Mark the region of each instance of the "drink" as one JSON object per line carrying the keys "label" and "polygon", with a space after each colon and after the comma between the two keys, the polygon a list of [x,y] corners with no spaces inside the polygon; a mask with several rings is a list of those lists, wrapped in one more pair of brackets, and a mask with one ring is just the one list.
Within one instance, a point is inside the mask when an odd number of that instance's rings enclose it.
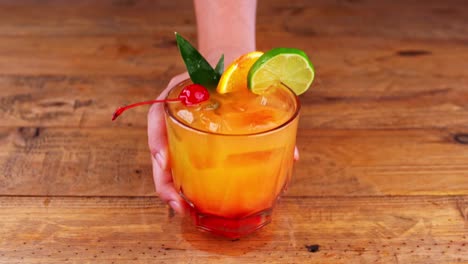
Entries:
{"label": "drink", "polygon": [[[315,76],[314,68],[304,51],[292,48],[274,48],[265,53],[257,51],[250,52],[239,57],[223,72],[225,56],[221,56],[214,69],[189,42],[176,33],[177,44],[186,65],[191,80],[182,82],[172,89],[165,100],[150,100],[120,107],[113,113],[112,121],[125,111],[138,106],[165,102],[165,109],[170,161],[175,188],[190,206],[193,219],[198,228],[232,238],[237,238],[260,228],[271,221],[271,213],[277,199],[291,178],[296,134],[298,123],[299,101],[297,96],[308,90]],[[154,137],[150,130],[149,138]],[[212,89],[209,93],[207,87]]]}
{"label": "drink", "polygon": [[[246,87],[227,94],[210,92],[210,100],[196,106],[186,106],[182,104],[166,104],[166,117],[171,168],[175,187],[189,204],[195,225],[201,229],[232,238],[236,238],[249,233],[271,222],[271,213],[277,199],[287,184],[292,174],[293,158],[298,119],[299,103],[295,94],[283,86],[270,88],[267,94],[257,95],[250,92]],[[169,94],[167,98],[174,98],[190,81],[185,81],[176,86]]]}

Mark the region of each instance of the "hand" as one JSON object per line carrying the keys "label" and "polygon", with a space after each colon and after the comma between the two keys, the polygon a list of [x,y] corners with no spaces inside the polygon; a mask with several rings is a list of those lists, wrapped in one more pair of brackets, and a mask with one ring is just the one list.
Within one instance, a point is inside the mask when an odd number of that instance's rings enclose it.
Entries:
{"label": "hand", "polygon": [[[173,183],[171,172],[169,165],[169,158],[166,127],[164,112],[164,104],[153,104],[148,113],[148,142],[150,150],[153,170],[153,176],[157,194],[159,195],[160,199],[169,204],[173,210],[182,215],[187,212],[188,206],[175,189]],[[158,99],[162,99],[166,98],[168,92],[176,85],[180,82],[188,78],[188,73],[183,73],[172,78],[168,85],[161,93],[158,97]]]}
{"label": "hand", "polygon": [[[215,65],[221,55],[224,54],[225,58],[225,66],[239,56],[248,52],[256,50],[255,39],[255,19],[257,0],[239,0],[235,1],[225,0],[214,1],[208,0],[198,0],[194,2],[197,23],[198,41],[198,48],[211,65]],[[177,212],[182,214],[187,212],[188,206],[186,202],[182,199],[174,187],[169,162],[166,129],[163,104],[155,104],[150,109],[148,115],[148,141],[152,156],[153,174],[156,190],[161,199],[166,202]],[[173,78],[169,83],[167,87],[158,98],[165,98],[169,90],[179,82],[188,78],[188,74],[184,73]],[[298,153],[296,148],[295,153],[295,160],[299,158]],[[212,26],[214,21],[216,21],[216,27]]]}

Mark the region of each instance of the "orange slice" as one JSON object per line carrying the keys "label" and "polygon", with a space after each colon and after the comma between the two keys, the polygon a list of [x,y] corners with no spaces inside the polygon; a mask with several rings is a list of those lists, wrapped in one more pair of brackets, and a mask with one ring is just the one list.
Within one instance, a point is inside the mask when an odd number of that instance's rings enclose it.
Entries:
{"label": "orange slice", "polygon": [[255,51],[246,54],[240,57],[233,62],[226,70],[222,75],[220,80],[216,89],[218,93],[223,94],[231,92],[242,89],[247,89],[247,76],[251,67],[264,52]]}

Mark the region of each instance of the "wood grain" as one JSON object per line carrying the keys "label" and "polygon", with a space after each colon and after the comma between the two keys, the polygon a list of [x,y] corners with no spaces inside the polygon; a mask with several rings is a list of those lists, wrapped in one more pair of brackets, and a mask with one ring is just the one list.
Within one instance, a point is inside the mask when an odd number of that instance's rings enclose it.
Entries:
{"label": "wood grain", "polygon": [[74,129],[61,129],[22,128],[18,129],[1,129],[2,140],[0,139],[3,151],[0,155],[0,166],[2,170],[0,184],[1,194],[16,195],[124,195],[154,195],[154,189],[149,151],[147,146],[146,131],[139,129],[90,129],[86,130]]}
{"label": "wood grain", "polygon": [[195,16],[192,1],[188,0],[164,1],[107,0],[103,0],[98,2],[90,0],[81,0],[72,4],[65,1],[47,0],[39,2],[32,0],[18,1],[2,1],[0,12],[0,35],[13,37],[24,36],[48,36],[52,37],[77,36],[136,36],[140,35],[147,36],[162,32],[195,32]]}
{"label": "wood grain", "polygon": [[[196,231],[186,218],[172,217],[157,198],[63,198],[57,197],[31,198],[0,198],[0,263],[113,263],[209,263],[213,262],[236,263],[430,263],[468,263],[468,233],[468,196],[436,197],[417,196],[413,197],[321,198],[306,197],[282,199],[276,209],[270,225],[254,234],[236,241],[231,241]],[[307,250],[306,245],[319,245],[319,252],[312,253]]]}
{"label": "wood grain", "polygon": [[[468,9],[463,0],[453,0],[445,2],[430,0],[423,3],[416,0],[404,1],[400,0],[394,1],[339,0],[335,1],[321,0],[317,1],[297,0],[288,1],[277,0],[266,3],[260,1],[258,9],[259,17],[258,27],[261,32],[284,31],[311,38],[322,35],[341,36],[354,36],[366,38],[370,37],[398,39],[415,39],[466,40],[468,36],[468,22],[465,18],[468,14]],[[271,18],[274,13],[274,19]]]}
{"label": "wood grain", "polygon": [[[308,93],[300,97],[303,105],[301,128],[361,129],[366,128],[466,128],[468,123],[468,72],[468,46],[450,42],[394,41],[348,38],[318,38],[308,46],[308,41],[297,37],[288,39],[288,34],[268,37],[273,44],[290,42],[309,51],[317,69],[317,79]],[[32,56],[36,49],[28,38],[19,44],[17,38],[12,42],[0,42],[0,46],[10,47],[7,55],[0,57],[0,69],[6,74],[0,76],[1,91],[0,96],[0,117],[3,121],[1,126],[109,127],[109,116],[117,106],[156,97],[171,77],[183,71],[183,66],[175,47],[151,48],[149,39],[132,39],[125,49],[118,41],[93,38],[86,43],[93,47],[80,48],[76,44],[63,45],[67,40],[60,39],[48,41],[42,56]],[[132,126],[146,127],[146,108],[131,110],[113,125],[127,126],[131,119]],[[140,53],[132,53],[126,49],[137,49],[141,47]],[[345,47],[336,45],[340,40],[347,43]],[[400,55],[415,53],[423,54],[418,56]],[[14,60],[18,60],[14,67],[9,66]],[[78,101],[79,109],[71,108]],[[79,60],[78,64],[72,63],[75,59]],[[82,102],[93,102],[87,105]],[[96,50],[95,54],[88,50]]]}
{"label": "wood grain", "polygon": [[116,37],[99,36],[95,37],[80,37],[76,36],[56,38],[48,37],[0,37],[0,67],[2,74],[57,75],[151,75],[163,73],[168,69],[184,64],[179,57],[172,32],[163,35],[134,38],[130,36]]}
{"label": "wood grain", "polygon": [[[468,193],[468,149],[467,130],[303,130],[298,132],[298,144],[301,154],[301,159],[296,165],[294,176],[287,195],[296,196],[357,196],[380,195],[451,195]],[[42,128],[33,127],[29,128],[0,128],[0,195],[21,195],[150,196],[155,194],[151,174],[151,165],[147,146],[146,131],[138,128],[92,128],[86,129]]]}
{"label": "wood grain", "polygon": [[317,76],[311,91],[301,97],[302,109],[298,140],[301,156],[289,189],[276,208],[273,223],[262,230],[235,242],[196,231],[188,220],[174,214],[155,195],[146,138],[146,108],[133,109],[116,122],[110,123],[110,116],[117,106],[156,97],[172,76],[184,71],[172,34],[175,30],[196,43],[195,17],[192,0],[151,1],[141,0],[64,1],[60,0],[0,0],[0,263],[343,263],[468,263],[468,68],[468,5],[462,0],[435,1],[299,0],[259,1],[257,13],[257,44],[260,51],[286,45],[306,50],[315,65]]}
{"label": "wood grain", "polygon": [[299,133],[298,144],[301,155],[301,160],[297,165],[290,195],[303,195],[307,194],[328,196],[376,195],[409,195],[428,194],[435,195],[468,194],[468,169],[467,165],[468,151],[466,144],[456,140],[467,131],[409,130],[341,130],[337,131],[329,130],[304,130]]}
{"label": "wood grain", "polygon": [[43,75],[37,76],[10,76],[0,77],[0,85],[7,88],[0,94],[0,115],[3,121],[0,126],[7,127],[29,127],[33,126],[46,127],[67,127],[71,128],[80,127],[103,127],[108,128],[117,126],[146,128],[148,107],[140,107],[127,112],[115,122],[111,122],[112,114],[118,106],[155,98],[166,87],[169,74],[164,78],[129,76],[109,76],[93,77],[64,75],[60,76]]}
{"label": "wood grain", "polygon": [[[257,25],[259,36],[273,32],[288,32],[308,38],[321,35],[342,36],[375,37],[381,38],[467,40],[468,36],[467,18],[468,9],[463,0],[425,1],[422,5],[420,1],[378,1],[350,0],[329,1],[325,0],[312,1],[304,0],[272,0],[258,2]],[[2,1],[0,12],[0,35],[7,36],[96,36],[149,35],[157,33],[178,31],[195,34],[195,20],[192,1],[188,0],[158,1],[113,0],[104,0],[97,2],[90,0],[81,0],[77,3],[70,4],[65,1],[47,0],[38,2],[33,0],[18,1]]]}

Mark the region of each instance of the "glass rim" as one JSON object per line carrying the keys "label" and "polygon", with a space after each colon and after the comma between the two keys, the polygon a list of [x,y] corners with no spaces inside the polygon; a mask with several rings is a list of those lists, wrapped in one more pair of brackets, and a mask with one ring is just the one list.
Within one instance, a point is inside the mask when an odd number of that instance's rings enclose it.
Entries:
{"label": "glass rim", "polygon": [[[264,131],[257,132],[251,133],[235,134],[221,133],[203,130],[201,129],[195,128],[181,121],[176,117],[174,115],[169,109],[167,101],[164,104],[164,108],[166,116],[167,116],[176,123],[181,126],[188,130],[203,134],[221,136],[234,137],[238,137],[255,136],[268,134],[279,130],[287,126],[295,120],[299,115],[301,107],[300,103],[299,98],[290,88],[285,85],[282,85],[290,92],[293,97],[296,104],[296,108],[293,115],[287,120],[279,125]],[[166,95],[165,99],[170,99],[168,98],[173,89],[174,89],[185,83],[189,83],[191,79],[186,79],[181,81],[172,87]]]}

